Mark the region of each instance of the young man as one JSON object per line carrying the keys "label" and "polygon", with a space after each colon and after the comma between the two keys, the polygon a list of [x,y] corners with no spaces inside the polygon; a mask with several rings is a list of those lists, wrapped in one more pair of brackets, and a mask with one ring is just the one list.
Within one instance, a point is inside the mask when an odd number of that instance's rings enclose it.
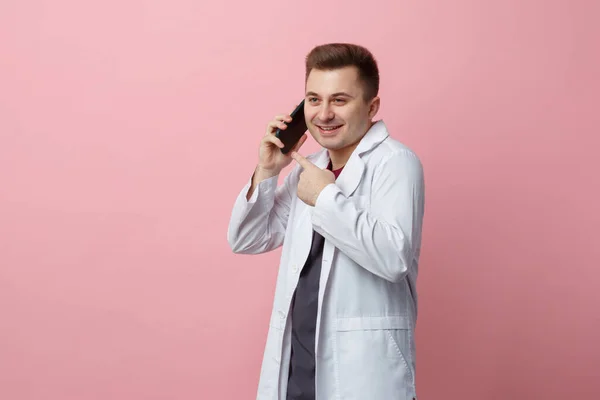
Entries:
{"label": "young man", "polygon": [[[283,144],[273,133],[291,120],[290,115],[280,115],[270,122],[260,144],[258,164],[251,179],[243,188],[234,205],[228,231],[228,241],[234,253],[261,254],[283,246],[275,296],[259,383],[258,400],[283,400],[402,400],[416,398],[414,331],[417,313],[416,285],[424,208],[424,179],[421,161],[409,148],[390,137],[383,121],[373,121],[380,105],[378,67],[371,53],[363,47],[349,44],[328,44],[314,48],[306,58],[305,118],[311,136],[323,147],[320,151],[305,158],[297,152],[306,139],[306,134],[287,156],[279,152]],[[295,159],[297,165],[277,188],[278,174]]]}

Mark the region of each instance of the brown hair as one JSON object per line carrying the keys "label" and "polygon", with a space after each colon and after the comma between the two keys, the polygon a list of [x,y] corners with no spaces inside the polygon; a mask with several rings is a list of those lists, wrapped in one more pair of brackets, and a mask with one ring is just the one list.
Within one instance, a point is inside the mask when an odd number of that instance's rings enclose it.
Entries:
{"label": "brown hair", "polygon": [[332,70],[352,66],[358,69],[359,78],[363,83],[365,100],[368,101],[377,96],[379,89],[379,73],[377,63],[371,52],[364,47],[358,45],[346,43],[331,43],[318,46],[312,49],[306,57],[306,74],[305,79],[307,80],[312,69],[325,70]]}

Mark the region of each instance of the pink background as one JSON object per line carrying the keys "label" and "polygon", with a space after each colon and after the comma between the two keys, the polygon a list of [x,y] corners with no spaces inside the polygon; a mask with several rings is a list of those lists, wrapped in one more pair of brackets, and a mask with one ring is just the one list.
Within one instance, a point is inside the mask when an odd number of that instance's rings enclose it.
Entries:
{"label": "pink background", "polygon": [[[255,166],[258,142],[273,115],[290,111],[303,95],[303,57],[314,45],[334,41],[358,42],[374,50],[382,72],[381,114],[395,137],[417,150],[425,165],[427,189],[418,328],[418,387],[421,400],[552,399],[600,399],[600,366],[599,125],[599,3],[595,1],[380,1],[236,2],[115,0],[90,2],[75,0],[2,0],[0,10],[0,400],[201,399],[254,399],[272,297],[279,253],[253,257],[232,255],[226,243],[226,228],[233,200]],[[317,149],[311,139],[303,152]]]}

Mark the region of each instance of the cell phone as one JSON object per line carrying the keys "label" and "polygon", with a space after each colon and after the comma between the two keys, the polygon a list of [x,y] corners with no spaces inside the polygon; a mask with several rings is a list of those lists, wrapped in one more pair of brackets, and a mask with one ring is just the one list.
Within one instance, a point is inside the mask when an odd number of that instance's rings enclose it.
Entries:
{"label": "cell phone", "polygon": [[308,129],[306,124],[304,110],[304,106],[305,100],[303,99],[298,106],[294,109],[290,115],[293,120],[287,124],[286,130],[278,129],[274,135],[284,143],[284,147],[280,149],[283,154],[287,154],[298,142],[303,135]]}

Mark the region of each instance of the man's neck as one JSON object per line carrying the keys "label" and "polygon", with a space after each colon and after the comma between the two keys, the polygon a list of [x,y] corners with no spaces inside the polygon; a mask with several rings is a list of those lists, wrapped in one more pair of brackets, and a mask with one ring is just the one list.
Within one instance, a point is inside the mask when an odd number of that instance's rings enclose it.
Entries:
{"label": "man's neck", "polygon": [[355,144],[338,150],[329,150],[329,154],[332,165],[332,170],[337,170],[345,166],[352,153],[358,145],[359,141]]}

